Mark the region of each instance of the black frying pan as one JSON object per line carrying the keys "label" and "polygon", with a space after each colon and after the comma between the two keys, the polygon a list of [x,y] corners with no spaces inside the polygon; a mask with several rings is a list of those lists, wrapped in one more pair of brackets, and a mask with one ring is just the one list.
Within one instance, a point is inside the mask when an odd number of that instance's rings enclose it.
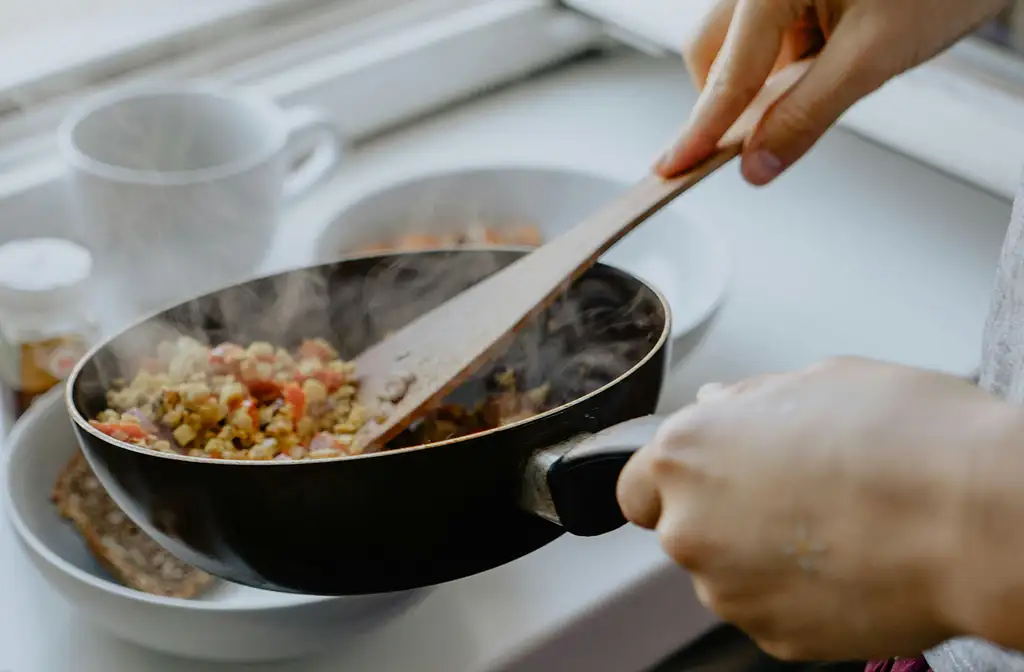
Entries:
{"label": "black frying pan", "polygon": [[372,342],[524,254],[523,250],[457,250],[362,257],[273,276],[218,291],[145,320],[93,350],[78,366],[67,383],[67,401],[79,442],[103,485],[137,524],[180,558],[216,576],[260,588],[300,593],[348,595],[394,591],[438,584],[494,568],[540,548],[566,532],[587,537],[612,531],[625,523],[615,498],[615,480],[628,457],[651,438],[657,419],[648,417],[656,408],[669,358],[670,319],[666,302],[654,289],[623,271],[599,264],[573,285],[564,299],[523,330],[502,357],[455,392],[452,400],[471,403],[488,394],[494,372],[514,368],[521,389],[551,383],[550,409],[531,419],[463,438],[338,460],[282,462],[231,462],[160,454],[117,441],[89,427],[87,420],[104,408],[104,394],[113,378],[132,375],[132,367],[173,329],[211,342],[267,340],[288,347],[315,335],[329,339],[344,356],[353,356]]}

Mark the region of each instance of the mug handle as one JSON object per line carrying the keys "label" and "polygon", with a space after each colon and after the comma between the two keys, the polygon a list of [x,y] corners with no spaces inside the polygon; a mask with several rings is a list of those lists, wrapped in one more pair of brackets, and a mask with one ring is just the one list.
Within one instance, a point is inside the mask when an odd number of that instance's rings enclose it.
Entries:
{"label": "mug handle", "polygon": [[344,137],[339,127],[327,113],[311,107],[297,107],[286,111],[287,119],[287,156],[290,165],[294,159],[306,152],[311,152],[310,156],[299,166],[286,177],[283,188],[285,199],[290,200],[298,198],[323,182],[339,165],[343,151]]}

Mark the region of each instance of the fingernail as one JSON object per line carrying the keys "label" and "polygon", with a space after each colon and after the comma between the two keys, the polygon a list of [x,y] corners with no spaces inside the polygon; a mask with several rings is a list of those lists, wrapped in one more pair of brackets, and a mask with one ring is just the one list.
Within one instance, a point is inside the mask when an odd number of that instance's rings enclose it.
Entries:
{"label": "fingernail", "polygon": [[781,173],[784,166],[782,160],[768,150],[762,149],[754,152],[745,163],[743,167],[746,178],[755,185],[764,185],[771,181]]}
{"label": "fingernail", "polygon": [[654,163],[653,170],[660,174],[665,174],[673,165],[677,156],[683,145],[683,140],[679,139],[660,155]]}
{"label": "fingernail", "polygon": [[714,145],[708,148],[702,138],[693,136],[686,130],[661,156],[655,164],[654,170],[664,176],[671,177],[683,170],[689,169],[695,158],[700,158],[703,152],[710,153]]}

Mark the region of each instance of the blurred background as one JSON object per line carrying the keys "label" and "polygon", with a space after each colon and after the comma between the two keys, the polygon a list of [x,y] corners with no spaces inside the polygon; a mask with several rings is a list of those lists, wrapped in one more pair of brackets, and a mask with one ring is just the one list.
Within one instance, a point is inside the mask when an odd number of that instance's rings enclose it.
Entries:
{"label": "blurred background", "polygon": [[13,39],[19,35],[25,36],[27,31],[35,31],[70,25],[90,15],[120,11],[146,4],[146,0],[51,0],[45,3],[24,2],[19,0],[5,0],[0,7],[0,36],[5,40]]}
{"label": "blurred background", "polygon": [[[146,10],[166,4],[161,0],[49,0],[45,2],[26,2],[22,0],[4,0],[0,5],[0,36],[7,40],[27,37],[26,31],[38,31],[63,26],[70,26],[84,18],[105,14],[112,15],[118,12]],[[1024,50],[1024,2],[1013,0],[997,19],[980,32],[984,38],[1018,51]],[[191,4],[200,7],[207,3],[190,0],[181,0],[180,6]]]}
{"label": "blurred background", "polygon": [[[668,562],[653,536],[631,528],[596,539],[564,538],[526,558],[479,576],[437,588],[418,607],[383,613],[372,624],[339,597],[327,608],[302,596],[270,597],[255,589],[217,592],[199,610],[124,590],[58,516],[50,499],[55,474],[75,448],[61,398],[52,394],[66,368],[26,380],[16,362],[45,335],[91,342],[137,316],[118,312],[159,260],[177,280],[185,263],[212,284],[232,284],[242,276],[319,263],[371,248],[530,235],[531,244],[547,241],[629,187],[677,133],[696,97],[680,61],[679,47],[711,0],[0,0],[0,243],[14,259],[25,249],[8,245],[44,236],[73,240],[97,259],[77,280],[108,274],[114,283],[26,320],[9,293],[0,296],[0,381],[0,458],[14,451],[34,457],[35,486],[19,488],[23,514],[16,530],[4,480],[0,491],[0,571],[15,579],[0,600],[0,672],[246,672],[257,659],[276,672],[497,672],[765,671],[801,669],[767,660],[738,632],[723,627],[695,600],[687,576]],[[901,76],[852,108],[812,152],[769,189],[749,190],[735,169],[721,171],[602,258],[657,285],[672,307],[676,357],[661,398],[666,412],[689,402],[701,384],[794,368],[836,353],[868,356],[967,375],[977,363],[994,268],[1024,164],[1024,0],[1018,0],[993,21],[931,62]],[[88,143],[73,143],[84,110],[139,86],[190,87],[200,79],[230,98],[273,108],[274,123],[255,123],[245,104],[224,112],[224,125],[181,124],[198,105],[172,105],[174,114],[139,114],[134,128],[115,110]],[[243,154],[285,134],[297,118],[317,126],[322,143],[289,150],[266,174],[317,177],[285,188],[269,179],[226,184],[197,178],[183,197],[178,163],[230,136]],[[67,281],[67,270],[21,259],[0,270],[0,285]],[[4,441],[25,404],[4,401],[12,389],[44,405]],[[219,246],[240,268],[197,262],[194,252]],[[82,249],[49,248],[80,259]]]}

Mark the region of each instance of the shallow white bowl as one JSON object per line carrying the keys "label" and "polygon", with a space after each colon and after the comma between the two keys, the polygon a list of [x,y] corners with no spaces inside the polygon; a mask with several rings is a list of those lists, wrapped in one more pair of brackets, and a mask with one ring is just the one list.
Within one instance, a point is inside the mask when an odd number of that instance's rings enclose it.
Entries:
{"label": "shallow white bowl", "polygon": [[[315,254],[319,263],[326,263],[364,247],[413,232],[440,234],[460,232],[473,223],[490,226],[533,224],[548,242],[624,192],[630,185],[607,177],[572,169],[523,166],[483,166],[425,174],[383,186],[347,206],[326,229],[316,244]],[[628,271],[657,287],[666,298],[672,311],[673,359],[677,361],[697,345],[727,295],[731,277],[731,259],[727,242],[711,224],[682,216],[678,208],[670,206],[640,226],[602,257],[601,261]]]}
{"label": "shallow white bowl", "polygon": [[274,593],[222,582],[199,600],[183,600],[152,596],[121,586],[96,562],[77,533],[57,513],[48,496],[59,471],[77,449],[60,388],[40,399],[15,426],[3,446],[6,457],[3,469],[4,506],[24,551],[53,589],[95,623],[113,635],[141,646],[181,657],[228,662],[258,662],[296,658],[319,653],[403,613],[421,600],[426,591],[343,598]]}

